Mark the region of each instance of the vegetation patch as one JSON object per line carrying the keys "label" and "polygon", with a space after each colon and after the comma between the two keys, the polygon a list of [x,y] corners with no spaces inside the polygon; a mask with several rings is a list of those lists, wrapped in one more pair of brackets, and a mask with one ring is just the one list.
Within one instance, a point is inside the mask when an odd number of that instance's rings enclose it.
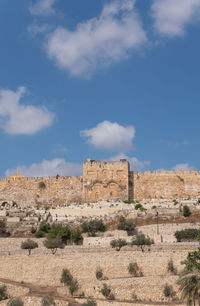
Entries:
{"label": "vegetation patch", "polygon": [[194,229],[191,228],[183,230],[179,231],[176,231],[174,235],[176,238],[178,243],[179,242],[184,241],[188,241],[197,240],[197,236],[200,234],[200,230],[198,229]]}

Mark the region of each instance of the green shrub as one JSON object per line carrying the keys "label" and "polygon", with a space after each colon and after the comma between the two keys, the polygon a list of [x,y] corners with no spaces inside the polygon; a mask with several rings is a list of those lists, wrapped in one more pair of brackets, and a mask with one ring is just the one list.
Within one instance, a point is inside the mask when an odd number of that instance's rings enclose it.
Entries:
{"label": "green shrub", "polygon": [[24,303],[20,297],[16,297],[18,298],[12,298],[8,303],[9,306],[23,306],[24,304]]}
{"label": "green shrub", "polygon": [[151,239],[147,236],[146,238],[144,234],[141,233],[137,235],[135,240],[132,240],[131,245],[136,245],[141,248],[142,251],[144,251],[144,246],[146,245],[150,246],[148,245],[154,244],[154,243],[153,239]]}
{"label": "green shrub", "polygon": [[103,272],[101,268],[99,266],[96,271],[96,278],[99,280],[101,280],[103,276]]}
{"label": "green shrub", "polygon": [[115,239],[110,242],[111,247],[116,249],[117,251],[121,251],[120,250],[122,247],[127,245],[127,244],[126,240],[122,239]]}
{"label": "green shrub", "polygon": [[127,200],[123,201],[125,204],[132,204],[136,203],[132,200]]}
{"label": "green shrub", "polygon": [[5,233],[6,231],[6,225],[5,220],[1,220],[0,218],[0,235]]}
{"label": "green shrub", "polygon": [[183,216],[185,217],[189,217],[191,214],[190,208],[186,205],[183,207]]}
{"label": "green shrub", "polygon": [[46,235],[45,234],[44,232],[39,230],[39,232],[38,230],[35,234],[35,238],[42,238]]}
{"label": "green shrub", "polygon": [[133,263],[129,263],[128,268],[128,270],[129,274],[130,274],[135,277],[141,276],[143,275],[137,263],[135,262],[131,262]]}
{"label": "green shrub", "polygon": [[107,298],[110,296],[111,292],[111,288],[105,283],[104,282],[103,287],[101,290],[102,295]]}
{"label": "green shrub", "polygon": [[72,296],[75,295],[73,294],[79,290],[79,285],[77,279],[72,279],[71,284],[70,282],[69,290]]}
{"label": "green shrub", "polygon": [[73,277],[68,269],[63,269],[60,281],[62,283],[66,286],[70,286],[71,283],[73,279]]}
{"label": "green shrub", "polygon": [[31,253],[31,250],[37,248],[38,248],[38,244],[34,241],[30,239],[26,239],[28,240],[22,242],[21,245],[21,249],[25,249],[28,250],[28,255],[32,254]]}
{"label": "green shrub", "polygon": [[36,233],[36,228],[32,226],[31,228],[31,232],[32,234]]}
{"label": "green shrub", "polygon": [[47,238],[54,239],[58,237],[62,240],[62,242],[66,244],[69,239],[70,241],[70,229],[68,225],[56,224],[52,224],[51,229],[49,230]]}
{"label": "green shrub", "polygon": [[135,224],[134,224],[132,219],[130,219],[126,220],[122,215],[120,218],[120,221],[117,227],[118,230],[123,230],[128,232],[126,233],[131,233],[133,232],[135,228]]}
{"label": "green shrub", "polygon": [[132,298],[134,302],[137,302],[138,300],[138,298],[136,294],[135,293],[134,291],[132,294]]}
{"label": "green shrub", "polygon": [[88,222],[83,222],[81,226],[82,227],[82,231],[88,233],[92,236],[95,236],[96,232],[105,232],[106,230],[106,226],[103,222],[102,220],[92,220]]}
{"label": "green shrub", "polygon": [[4,300],[8,298],[7,291],[7,287],[5,285],[1,285],[0,288],[0,301]]}
{"label": "green shrub", "polygon": [[174,291],[172,286],[167,284],[165,284],[163,291],[163,295],[167,298],[174,298],[176,294],[175,291]]}
{"label": "green shrub", "polygon": [[135,210],[141,209],[139,210],[144,209],[142,205],[143,204],[137,203],[135,206]]}
{"label": "green shrub", "polygon": [[51,296],[47,296],[43,297],[41,304],[41,306],[55,306],[56,305],[53,297]]}
{"label": "green shrub", "polygon": [[182,240],[186,240],[190,241],[193,240],[197,240],[197,236],[200,234],[200,230],[196,229],[189,228],[189,229],[182,230],[180,231],[176,231],[174,235],[176,237],[177,241],[177,242],[181,242]]}
{"label": "green shrub", "polygon": [[167,267],[167,271],[175,275],[177,272],[176,268],[174,266],[173,261],[171,258],[170,261],[168,263]]}
{"label": "green shrub", "polygon": [[43,243],[46,248],[51,250],[52,254],[55,254],[56,253],[58,248],[60,249],[64,249],[65,245],[62,241],[60,237],[55,237],[57,238],[47,238]]}
{"label": "green shrub", "polygon": [[80,305],[85,306],[97,306],[97,303],[91,298],[90,298],[86,300],[88,301]]}
{"label": "green shrub", "polygon": [[173,200],[173,204],[175,207],[178,203],[178,201],[177,200]]}
{"label": "green shrub", "polygon": [[73,243],[77,243],[82,240],[81,230],[78,228],[74,229],[73,228],[70,232],[70,239]]}
{"label": "green shrub", "polygon": [[155,205],[151,207],[153,208],[151,209],[156,209],[158,207]]}
{"label": "green shrub", "polygon": [[39,231],[41,231],[45,233],[48,233],[51,228],[51,226],[47,223],[44,221],[43,220],[40,224],[39,229]]}

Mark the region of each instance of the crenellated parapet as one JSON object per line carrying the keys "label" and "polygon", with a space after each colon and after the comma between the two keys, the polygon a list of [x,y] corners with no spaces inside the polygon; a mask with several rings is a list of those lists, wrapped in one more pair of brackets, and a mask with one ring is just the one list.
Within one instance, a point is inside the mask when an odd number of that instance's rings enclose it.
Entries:
{"label": "crenellated parapet", "polygon": [[10,177],[0,179],[0,204],[6,201],[10,202],[14,201],[20,203],[25,206],[45,204],[46,205],[63,205],[72,202],[80,202],[116,199],[123,200],[131,199],[138,200],[164,199],[168,200],[190,198],[200,198],[200,172],[195,170],[191,171],[168,171],[164,170],[148,171],[143,172],[141,171],[136,172],[130,171],[129,161],[122,159],[118,162],[98,161],[88,159],[83,165],[83,176],[78,177],[76,176],[71,177],[69,176],[40,177],[30,178],[24,177],[18,173]]}

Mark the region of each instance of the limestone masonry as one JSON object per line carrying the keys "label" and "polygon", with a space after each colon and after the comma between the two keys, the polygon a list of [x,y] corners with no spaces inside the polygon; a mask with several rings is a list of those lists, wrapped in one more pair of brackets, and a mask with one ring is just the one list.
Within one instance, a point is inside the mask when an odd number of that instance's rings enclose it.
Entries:
{"label": "limestone masonry", "polygon": [[79,177],[62,177],[26,178],[18,174],[8,178],[4,178],[0,180],[0,205],[7,201],[10,205],[14,202],[20,205],[61,205],[73,202],[85,202],[103,200],[141,200],[162,199],[171,200],[175,199],[200,198],[200,172],[196,171],[170,171],[136,172],[130,171],[129,161],[123,159],[118,162],[101,162],[88,159],[83,165],[83,176]]}

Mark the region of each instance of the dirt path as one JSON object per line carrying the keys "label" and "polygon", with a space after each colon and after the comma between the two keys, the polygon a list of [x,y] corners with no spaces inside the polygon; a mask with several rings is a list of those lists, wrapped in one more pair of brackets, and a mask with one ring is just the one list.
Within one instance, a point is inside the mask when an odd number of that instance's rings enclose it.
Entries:
{"label": "dirt path", "polygon": [[0,278],[0,282],[5,283],[3,284],[8,284],[29,289],[27,296],[34,297],[38,297],[51,296],[55,299],[69,302],[70,304],[70,306],[76,306],[81,304],[77,303],[73,297],[66,296],[62,296],[57,293],[57,287],[53,286],[39,286],[35,284],[27,283],[22,283],[8,279]]}

